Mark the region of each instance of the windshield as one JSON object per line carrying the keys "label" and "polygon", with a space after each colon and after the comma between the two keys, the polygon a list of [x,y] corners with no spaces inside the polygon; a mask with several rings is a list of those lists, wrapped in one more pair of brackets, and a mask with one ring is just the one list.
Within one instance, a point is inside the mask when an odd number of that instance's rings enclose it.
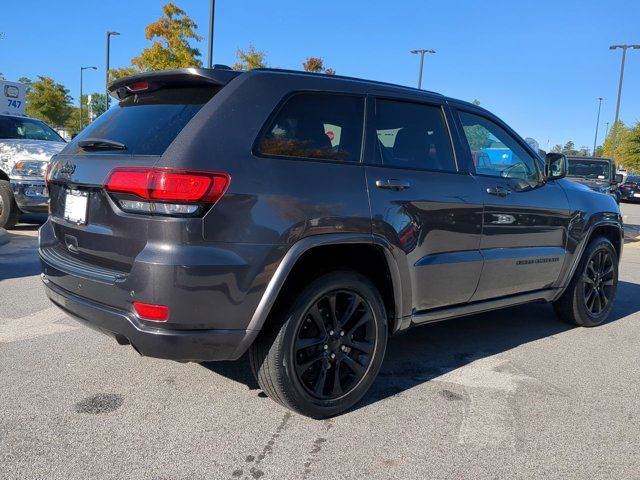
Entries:
{"label": "windshield", "polygon": [[594,160],[590,160],[568,159],[568,176],[572,177],[576,177],[596,179],[602,179],[606,180],[609,179],[609,164],[606,162]]}
{"label": "windshield", "polygon": [[56,132],[44,123],[38,120],[33,119],[5,116],[0,116],[0,139],[39,140],[61,142],[65,141]]}

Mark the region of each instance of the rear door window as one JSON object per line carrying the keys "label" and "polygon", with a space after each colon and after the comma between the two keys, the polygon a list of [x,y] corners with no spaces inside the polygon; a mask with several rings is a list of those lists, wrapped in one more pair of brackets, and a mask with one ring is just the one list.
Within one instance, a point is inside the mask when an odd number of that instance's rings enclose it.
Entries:
{"label": "rear door window", "polygon": [[289,98],[266,128],[258,143],[258,153],[262,155],[356,162],[360,161],[364,113],[364,97],[333,94],[301,93]]}
{"label": "rear door window", "polygon": [[[78,154],[89,153],[94,154],[101,152],[93,150],[87,153],[77,145],[78,140],[93,138],[115,141],[125,145],[127,149],[117,153],[133,155],[162,155],[185,126],[212,96],[220,89],[211,87],[191,87],[189,88],[173,88],[163,89],[153,92],[130,95],[102,115],[80,133],[72,142],[66,152]],[[107,150],[103,153],[114,153],[114,150]]]}
{"label": "rear door window", "polygon": [[457,170],[450,137],[441,108],[436,106],[392,100],[378,99],[376,103],[375,125],[382,165],[406,168],[453,172]]}

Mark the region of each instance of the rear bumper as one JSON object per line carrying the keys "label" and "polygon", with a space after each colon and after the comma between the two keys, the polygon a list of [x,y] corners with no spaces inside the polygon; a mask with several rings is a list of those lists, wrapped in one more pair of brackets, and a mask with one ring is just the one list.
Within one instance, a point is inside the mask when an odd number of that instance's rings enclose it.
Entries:
{"label": "rear bumper", "polygon": [[48,210],[48,203],[49,197],[45,194],[46,188],[44,181],[37,180],[11,179],[11,185],[16,203],[21,211],[28,213],[46,213]]}
{"label": "rear bumper", "polygon": [[72,317],[87,326],[113,337],[121,344],[131,344],[141,355],[184,362],[192,361],[196,362],[205,361],[236,360],[242,355],[257,336],[258,331],[248,330],[171,330],[155,328],[141,323],[133,313],[107,306],[76,295],[54,284],[43,273],[42,277],[47,295],[52,302]]}

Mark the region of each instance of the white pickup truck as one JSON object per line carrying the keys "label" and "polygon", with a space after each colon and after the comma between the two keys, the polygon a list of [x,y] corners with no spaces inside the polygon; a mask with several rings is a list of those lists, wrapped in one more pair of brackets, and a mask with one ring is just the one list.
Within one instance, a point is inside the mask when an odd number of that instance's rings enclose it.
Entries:
{"label": "white pickup truck", "polygon": [[0,227],[11,228],[18,222],[21,213],[46,212],[48,207],[48,194],[44,181],[44,174],[51,157],[60,151],[66,144],[63,138],[42,121],[25,116],[25,84],[0,80]]}

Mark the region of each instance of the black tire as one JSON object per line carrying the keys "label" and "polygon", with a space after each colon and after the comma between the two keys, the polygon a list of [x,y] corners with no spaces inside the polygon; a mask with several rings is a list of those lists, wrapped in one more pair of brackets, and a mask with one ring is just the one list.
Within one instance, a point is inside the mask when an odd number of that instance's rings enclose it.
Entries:
{"label": "black tire", "polygon": [[323,275],[315,280],[271,318],[250,350],[251,367],[259,385],[268,396],[282,405],[303,415],[318,419],[330,417],[342,413],[359,401],[370,388],[378,373],[383,360],[387,342],[387,315],[379,292],[367,278],[353,271],[336,271]]}
{"label": "black tire", "polygon": [[15,201],[11,187],[9,182],[5,180],[0,180],[0,227],[9,229],[15,226],[18,222],[21,213]]}
{"label": "black tire", "polygon": [[569,285],[561,297],[553,304],[555,312],[560,319],[579,326],[590,327],[600,325],[608,318],[614,302],[618,281],[618,255],[613,245],[607,238],[598,237],[590,241],[584,252],[574,275]]}

